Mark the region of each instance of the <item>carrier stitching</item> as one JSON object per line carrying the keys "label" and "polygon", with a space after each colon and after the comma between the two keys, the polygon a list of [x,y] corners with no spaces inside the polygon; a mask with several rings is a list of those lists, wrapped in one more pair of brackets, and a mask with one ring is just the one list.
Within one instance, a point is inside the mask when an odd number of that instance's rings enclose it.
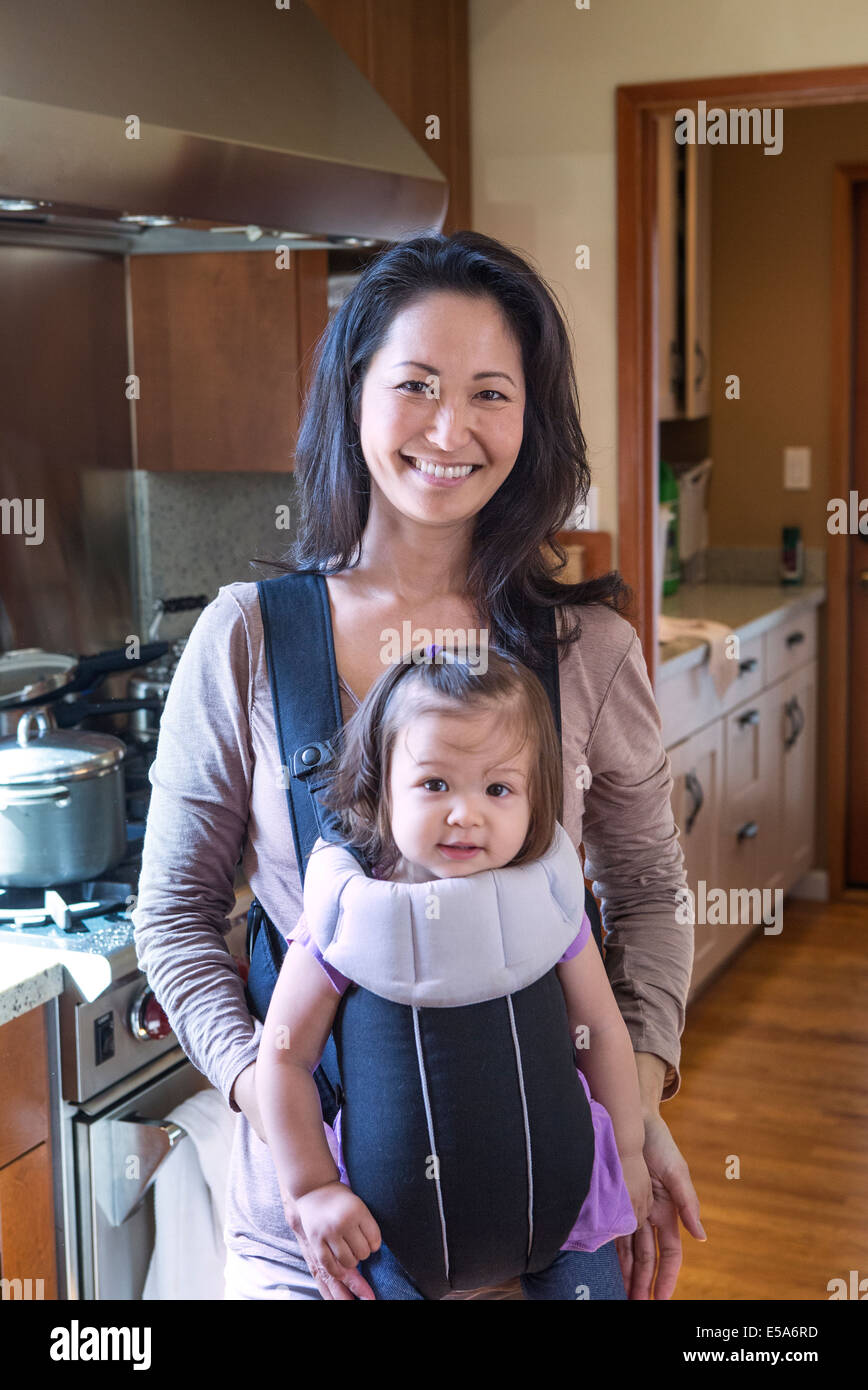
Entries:
{"label": "carrier stitching", "polygon": [[528,1182],[528,1244],[527,1257],[529,1262],[533,1241],[533,1164],[529,1123],[520,1048],[516,1029],[511,995],[507,995],[506,1000],[509,1014],[522,1106],[525,1135]]}
{"label": "carrier stitching", "polygon": [[450,1281],[450,1267],[445,1217],[439,1171],[439,1159],[437,1155],[433,1126],[433,1122],[421,1043],[418,1018],[418,1007],[412,1006],[415,1039],[431,1154],[435,1160],[435,1185],[437,1194],[445,1268],[446,1281]]}

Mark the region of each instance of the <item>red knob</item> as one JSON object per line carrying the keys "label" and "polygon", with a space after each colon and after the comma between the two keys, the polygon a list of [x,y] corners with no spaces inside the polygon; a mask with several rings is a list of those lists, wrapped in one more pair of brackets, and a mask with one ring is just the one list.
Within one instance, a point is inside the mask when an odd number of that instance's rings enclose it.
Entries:
{"label": "red knob", "polygon": [[155,1040],[167,1037],[172,1031],[168,1018],[150,988],[145,986],[135,998],[130,1011],[130,1028],[134,1036],[142,1040]]}

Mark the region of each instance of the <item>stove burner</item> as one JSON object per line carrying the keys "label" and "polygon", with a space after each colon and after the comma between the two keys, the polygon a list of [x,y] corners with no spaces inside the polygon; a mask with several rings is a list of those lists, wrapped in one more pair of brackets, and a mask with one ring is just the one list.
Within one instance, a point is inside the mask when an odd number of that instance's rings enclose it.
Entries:
{"label": "stove burner", "polygon": [[129,883],[105,880],[89,880],[50,888],[14,888],[0,889],[0,931],[28,932],[37,929],[52,928],[52,933],[88,933],[87,919],[100,917],[115,921],[127,920],[127,906],[133,892]]}

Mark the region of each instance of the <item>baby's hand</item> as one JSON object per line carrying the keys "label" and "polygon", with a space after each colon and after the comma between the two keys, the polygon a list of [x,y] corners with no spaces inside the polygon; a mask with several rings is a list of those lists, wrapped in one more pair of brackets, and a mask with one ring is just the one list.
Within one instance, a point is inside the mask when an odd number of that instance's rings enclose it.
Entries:
{"label": "baby's hand", "polygon": [[643,1155],[639,1153],[622,1159],[622,1167],[625,1181],[637,1221],[637,1228],[641,1228],[650,1213],[653,1201],[653,1196],[651,1180]]}
{"label": "baby's hand", "polygon": [[[378,1225],[366,1205],[344,1184],[336,1180],[311,1191],[295,1200],[295,1205],[314,1259],[328,1274],[345,1284],[357,1265],[380,1247],[381,1235]],[[310,1272],[316,1276],[318,1271],[312,1268]]]}

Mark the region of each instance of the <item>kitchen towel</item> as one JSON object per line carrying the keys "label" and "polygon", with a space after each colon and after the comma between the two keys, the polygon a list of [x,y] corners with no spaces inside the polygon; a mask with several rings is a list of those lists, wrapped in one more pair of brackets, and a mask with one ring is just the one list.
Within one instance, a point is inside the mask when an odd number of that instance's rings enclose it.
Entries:
{"label": "kitchen towel", "polygon": [[731,629],[722,623],[705,619],[673,618],[660,614],[658,618],[658,642],[664,643],[688,637],[708,643],[710,648],[709,669],[719,699],[722,699],[732,682],[739,674],[739,662],[728,655],[726,644],[734,635]]}
{"label": "kitchen towel", "polygon": [[154,1247],[142,1296],[143,1300],[223,1300],[226,1251],[223,1239],[226,1189],[235,1118],[219,1091],[212,1088],[198,1092],[175,1108],[167,1118],[183,1128],[187,1135],[163,1160],[154,1182],[156,1231]]}

